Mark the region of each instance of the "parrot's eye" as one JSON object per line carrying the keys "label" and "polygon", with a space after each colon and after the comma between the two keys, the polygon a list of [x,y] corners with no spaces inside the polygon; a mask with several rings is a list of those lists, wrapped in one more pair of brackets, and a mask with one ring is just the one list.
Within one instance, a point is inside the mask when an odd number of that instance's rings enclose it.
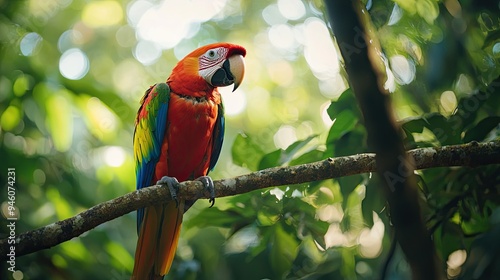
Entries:
{"label": "parrot's eye", "polygon": [[215,60],[219,59],[221,55],[220,48],[215,48],[217,49],[212,49],[208,50],[205,54],[205,57],[209,59],[210,60]]}

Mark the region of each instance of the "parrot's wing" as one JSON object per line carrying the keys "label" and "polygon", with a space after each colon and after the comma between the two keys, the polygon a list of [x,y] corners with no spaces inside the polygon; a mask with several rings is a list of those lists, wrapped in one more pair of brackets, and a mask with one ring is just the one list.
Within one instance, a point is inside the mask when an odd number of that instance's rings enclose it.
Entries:
{"label": "parrot's wing", "polygon": [[[159,159],[161,152],[161,148],[164,138],[167,120],[168,107],[170,96],[170,87],[165,83],[159,83],[150,87],[146,92],[141,101],[141,105],[137,115],[134,134],[134,155],[136,163],[136,185],[138,189],[150,186],[154,177],[155,167]],[[139,233],[144,213],[144,209],[139,209],[137,217],[137,229]]]}
{"label": "parrot's wing", "polygon": [[[165,275],[169,270],[175,255],[175,248],[179,235],[183,211],[179,210],[185,208],[182,200],[178,208],[175,203],[171,202],[139,209],[137,215],[138,244],[136,249],[134,269],[132,279],[143,279],[147,278],[162,279],[161,275]],[[167,149],[164,137],[167,124],[167,118],[170,95],[170,87],[165,83],[158,83],[147,90],[141,102],[141,106],[137,116],[134,134],[134,154],[136,162],[137,189],[150,186],[154,177],[156,166],[160,160],[162,149]]]}
{"label": "parrot's wing", "polygon": [[217,118],[213,132],[212,141],[212,152],[210,160],[209,171],[211,171],[215,166],[218,159],[219,158],[222,147],[224,136],[225,125],[224,110],[222,103],[222,102],[218,105],[218,114]]}

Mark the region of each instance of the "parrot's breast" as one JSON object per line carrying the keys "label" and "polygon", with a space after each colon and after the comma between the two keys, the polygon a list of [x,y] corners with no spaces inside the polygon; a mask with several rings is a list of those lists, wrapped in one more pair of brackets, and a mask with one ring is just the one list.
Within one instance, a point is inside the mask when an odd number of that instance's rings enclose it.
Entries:
{"label": "parrot's breast", "polygon": [[166,176],[176,177],[179,181],[191,180],[207,174],[208,172],[212,147],[213,130],[217,119],[218,110],[218,106],[221,102],[219,93],[215,91],[214,94],[208,97],[196,97],[179,95],[174,93],[171,94],[167,119],[168,120],[165,135],[165,140],[163,144],[159,162],[156,167],[155,180],[159,180],[161,177]]}

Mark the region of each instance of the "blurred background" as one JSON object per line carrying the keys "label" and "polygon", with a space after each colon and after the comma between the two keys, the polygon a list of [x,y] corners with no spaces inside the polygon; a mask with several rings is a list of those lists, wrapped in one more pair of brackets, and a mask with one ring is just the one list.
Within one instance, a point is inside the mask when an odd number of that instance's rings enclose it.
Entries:
{"label": "blurred background", "polygon": [[[94,205],[135,190],[135,176],[132,143],[134,118],[144,91],[152,84],[165,81],[176,62],[198,46],[223,41],[239,44],[247,49],[245,78],[239,90],[222,89],[226,112],[226,136],[221,156],[211,176],[215,179],[226,178],[269,167],[311,162],[330,157],[367,152],[365,130],[325,18],[323,2],[292,0],[262,1],[194,0],[190,1],[156,0],[34,0],[16,1],[0,0],[0,182],[6,191],[7,168],[16,168],[16,204],[19,216],[16,232],[24,232],[70,217]],[[200,201],[186,214],[173,270],[166,279],[365,279],[378,277],[388,255],[392,233],[377,179],[367,174],[295,186],[285,186],[217,200],[216,207],[209,209],[207,201]],[[458,0],[388,1],[365,1],[376,34],[382,45],[383,57],[388,73],[385,86],[392,94],[395,112],[403,127],[408,148],[446,145],[499,139],[500,11],[496,0],[483,4]],[[450,278],[467,273],[463,267],[471,254],[500,225],[498,165],[475,168],[438,168],[418,172],[424,208],[442,260]],[[130,213],[55,247],[18,258],[15,266],[27,279],[128,279],[132,270],[136,239],[135,213]],[[397,248],[388,267],[389,279],[406,279],[410,270]],[[1,279],[12,279],[12,275],[1,263]],[[1,238],[7,236],[6,220],[1,219]],[[497,262],[492,256],[480,275]],[[8,192],[2,191],[0,201],[5,206]],[[494,246],[484,252],[494,254]],[[487,244],[500,246],[499,240]]]}

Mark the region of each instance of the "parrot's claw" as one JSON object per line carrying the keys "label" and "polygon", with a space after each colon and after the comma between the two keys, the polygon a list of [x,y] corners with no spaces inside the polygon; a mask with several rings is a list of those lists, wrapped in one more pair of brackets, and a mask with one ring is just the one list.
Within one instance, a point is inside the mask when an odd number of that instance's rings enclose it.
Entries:
{"label": "parrot's claw", "polygon": [[158,180],[156,184],[159,185],[166,185],[168,188],[170,192],[172,200],[175,201],[176,204],[176,208],[178,208],[179,202],[178,203],[177,192],[179,191],[180,185],[177,179],[174,177],[163,176],[160,180]]}
{"label": "parrot's claw", "polygon": [[213,180],[208,176],[203,176],[198,178],[195,180],[202,182],[202,183],[207,191],[210,193],[209,203],[211,203],[210,207],[212,207],[214,205],[215,201],[215,189]]}

